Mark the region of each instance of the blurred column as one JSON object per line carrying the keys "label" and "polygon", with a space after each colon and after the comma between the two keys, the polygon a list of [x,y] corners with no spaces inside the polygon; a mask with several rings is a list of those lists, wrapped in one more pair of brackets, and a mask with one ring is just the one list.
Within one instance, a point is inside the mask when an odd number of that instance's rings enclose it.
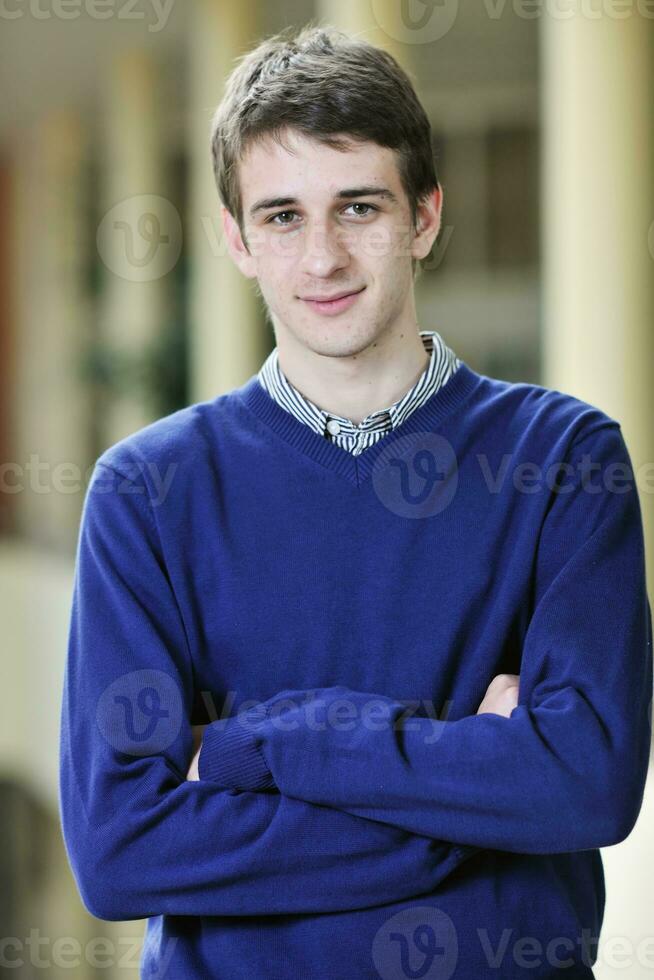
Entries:
{"label": "blurred column", "polygon": [[[601,408],[619,421],[636,471],[654,458],[654,408],[651,389],[654,366],[654,244],[651,229],[654,219],[653,142],[651,109],[652,21],[641,17],[634,3],[623,21],[604,14],[594,20],[578,14],[568,20],[544,17],[542,36],[544,149],[542,198],[544,275],[543,383],[570,393]],[[607,896],[602,933],[605,943],[618,935],[634,948],[651,931],[651,876],[647,871],[652,845],[653,798],[651,773],[643,807],[634,831],[624,843],[602,850]],[[650,600],[654,583],[654,521],[652,492],[638,479],[645,528]],[[619,976],[601,957],[595,971],[601,980]]]}
{"label": "blurred column", "polygon": [[223,94],[225,80],[235,65],[237,57],[256,44],[260,37],[257,28],[258,3],[223,4],[215,0],[196,0],[190,13],[189,51],[190,89],[190,209],[187,237],[191,250],[190,337],[191,401],[208,399],[241,384],[258,369],[266,353],[266,337],[260,303],[256,295],[254,281],[245,278],[232,261],[224,240],[220,211],[221,205],[213,174],[210,145],[211,118]]}
{"label": "blurred column", "polygon": [[366,41],[388,51],[406,68],[412,44],[422,43],[420,30],[404,23],[400,14],[400,4],[395,0],[316,0],[316,14],[322,24],[330,24],[360,40]]}
{"label": "blurred column", "polygon": [[100,307],[100,336],[114,379],[104,415],[103,436],[107,446],[155,419],[146,365],[148,348],[155,344],[169,312],[166,275],[180,252],[181,217],[166,196],[166,165],[159,94],[161,89],[157,67],[148,54],[137,50],[119,54],[102,86],[106,94],[100,141],[100,187],[102,204],[96,244],[103,263],[103,283]]}
{"label": "blurred column", "polygon": [[17,529],[28,541],[67,551],[75,539],[88,452],[87,391],[79,370],[79,355],[88,318],[83,271],[86,231],[83,195],[79,192],[84,183],[86,144],[82,123],[72,111],[60,110],[47,115],[15,145],[15,198],[16,243],[12,263],[15,273],[16,309],[16,372],[13,385],[16,460],[21,466],[23,491],[16,495]]}
{"label": "blurred column", "polygon": [[[542,110],[544,133],[542,202],[544,267],[543,384],[572,394],[601,408],[620,422],[636,471],[654,459],[654,224],[654,132],[651,106],[654,20],[639,13],[640,5],[621,5],[620,18],[609,4],[602,14],[544,15],[542,21]],[[652,471],[646,483],[644,468],[638,482],[646,527],[650,596],[654,585],[654,500]]]}
{"label": "blurred column", "polygon": [[[12,436],[13,394],[12,388],[15,371],[14,361],[16,329],[15,280],[16,269],[12,266],[15,247],[13,220],[14,216],[15,172],[9,152],[0,155],[0,466],[14,458],[14,448]],[[10,529],[15,502],[13,495],[7,492],[3,469],[0,478],[0,536]]]}

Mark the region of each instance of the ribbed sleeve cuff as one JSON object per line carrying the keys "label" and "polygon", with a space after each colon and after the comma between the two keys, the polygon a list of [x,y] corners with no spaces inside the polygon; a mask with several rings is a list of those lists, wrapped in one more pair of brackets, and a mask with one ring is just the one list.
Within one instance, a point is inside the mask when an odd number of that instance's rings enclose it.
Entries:
{"label": "ribbed sleeve cuff", "polygon": [[201,749],[198,759],[198,771],[200,779],[215,782],[225,787],[251,791],[274,787],[275,783],[264,756],[259,747],[259,739],[256,726],[267,717],[269,707],[262,703],[240,715],[233,716],[224,721],[211,723],[204,729]]}

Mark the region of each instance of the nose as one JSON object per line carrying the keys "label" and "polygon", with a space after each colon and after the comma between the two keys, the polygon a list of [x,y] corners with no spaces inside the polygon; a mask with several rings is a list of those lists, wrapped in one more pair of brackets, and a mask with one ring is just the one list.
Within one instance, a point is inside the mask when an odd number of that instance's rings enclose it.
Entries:
{"label": "nose", "polygon": [[350,244],[347,239],[346,231],[333,225],[322,223],[309,229],[304,237],[302,245],[302,252],[299,263],[300,271],[304,273],[309,277],[328,277],[338,270],[347,267],[350,261]]}

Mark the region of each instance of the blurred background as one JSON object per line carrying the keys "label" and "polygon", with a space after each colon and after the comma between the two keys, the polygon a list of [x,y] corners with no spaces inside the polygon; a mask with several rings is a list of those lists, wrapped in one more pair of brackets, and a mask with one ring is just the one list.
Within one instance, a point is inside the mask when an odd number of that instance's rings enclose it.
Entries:
{"label": "blurred background", "polygon": [[[235,58],[267,34],[317,18],[390,49],[411,74],[432,122],[436,159],[445,194],[444,228],[415,290],[421,329],[437,329],[458,355],[483,374],[555,387],[595,404],[620,421],[637,477],[647,538],[648,584],[654,583],[654,118],[654,4],[645,0],[485,0],[476,4],[437,0],[242,0],[233,6],[208,0],[1,0],[0,10],[0,609],[3,625],[3,701],[0,758],[0,970],[15,977],[136,978],[145,922],[109,923],[96,920],[82,906],[66,860],[57,817],[58,725],[76,542],[84,493],[94,461],[107,446],[156,418],[241,384],[258,369],[275,341],[252,283],[238,274],[224,245],[209,150],[209,122]],[[600,978],[654,975],[653,818],[651,778],[639,822],[627,841],[603,851],[608,897],[596,973]]]}

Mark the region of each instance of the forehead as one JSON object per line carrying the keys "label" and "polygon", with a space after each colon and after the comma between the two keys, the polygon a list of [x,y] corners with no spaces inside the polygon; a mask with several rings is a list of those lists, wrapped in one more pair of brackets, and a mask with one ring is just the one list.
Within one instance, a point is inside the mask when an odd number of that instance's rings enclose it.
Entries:
{"label": "forehead", "polygon": [[339,138],[347,142],[347,150],[337,150],[297,131],[286,129],[281,134],[282,145],[271,136],[266,136],[249,146],[239,164],[239,177],[244,210],[254,198],[271,194],[305,195],[331,193],[340,187],[354,183],[365,185],[378,183],[401,192],[401,187],[395,151],[370,141],[355,141],[345,134],[337,134]]}

